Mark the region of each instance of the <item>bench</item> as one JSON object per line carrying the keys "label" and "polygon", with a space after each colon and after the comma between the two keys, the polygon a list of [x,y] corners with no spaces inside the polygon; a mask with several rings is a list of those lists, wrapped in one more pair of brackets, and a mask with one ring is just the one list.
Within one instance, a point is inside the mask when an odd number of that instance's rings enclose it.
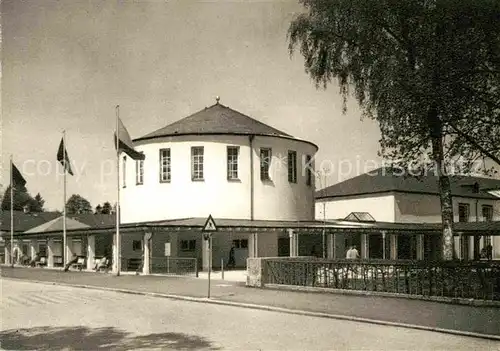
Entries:
{"label": "bench", "polygon": [[78,257],[78,259],[76,263],[72,264],[71,268],[76,268],[80,270],[80,271],[84,268],[85,264],[86,257]]}
{"label": "bench", "polygon": [[47,265],[47,261],[46,257],[40,257],[40,260],[35,262],[35,266],[38,267],[43,267]]}
{"label": "bench", "polygon": [[96,271],[98,272],[102,270],[106,272],[111,268],[111,260],[107,258],[104,264],[100,263],[102,257],[100,258],[95,258],[94,263],[94,267],[96,267]]}

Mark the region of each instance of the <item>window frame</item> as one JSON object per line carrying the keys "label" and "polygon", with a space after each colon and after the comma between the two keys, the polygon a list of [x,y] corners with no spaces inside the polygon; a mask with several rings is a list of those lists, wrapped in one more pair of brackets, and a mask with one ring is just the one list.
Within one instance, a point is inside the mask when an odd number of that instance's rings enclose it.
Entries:
{"label": "window frame", "polygon": [[[458,203],[458,222],[463,222],[461,223],[469,222],[470,220],[470,204],[466,203]],[[466,216],[465,221],[461,221],[461,216],[460,211],[461,213],[461,208],[465,208],[466,210]]]}
{"label": "window frame", "polygon": [[132,240],[132,250],[135,251],[142,251],[142,240]]}
{"label": "window frame", "polygon": [[127,157],[125,156],[123,156],[122,163],[122,188],[126,188],[126,171]]}
{"label": "window frame", "polygon": [[196,239],[191,239],[187,240],[181,240],[180,243],[180,248],[181,252],[191,252],[196,251]]}
{"label": "window frame", "polygon": [[[259,155],[260,165],[260,179],[263,181],[270,181],[271,179],[270,174],[270,170],[272,159],[272,148],[267,147],[263,147],[261,148],[260,149]],[[265,156],[263,156],[264,153],[269,153]]]}
{"label": "window frame", "polygon": [[306,172],[306,185],[309,186],[313,186],[313,175],[312,177],[313,171],[310,169],[313,168],[314,170],[313,159],[311,155],[305,155],[305,167],[304,165]]}
{"label": "window frame", "polygon": [[289,183],[297,183],[297,152],[293,150],[288,150],[287,158],[287,162],[288,178]]}
{"label": "window frame", "polygon": [[[485,204],[481,206],[481,210],[482,220],[485,221],[493,221],[493,206],[488,204]],[[489,210],[487,211],[489,215],[490,216],[485,216],[485,210]]]}
{"label": "window frame", "polygon": [[[226,166],[227,174],[227,180],[230,181],[239,180],[239,161],[240,147],[238,146],[227,146],[227,151],[226,155],[227,167]],[[235,155],[230,153],[230,151],[235,151],[236,153]]]}
{"label": "window frame", "polygon": [[136,185],[143,185],[144,183],[144,160],[136,160]]}
{"label": "window frame", "polygon": [[[194,181],[204,181],[204,146],[192,146],[191,149],[191,180]],[[201,151],[201,153],[195,153],[195,151]]]}
{"label": "window frame", "polygon": [[[159,182],[162,183],[167,183],[171,182],[171,149],[169,148],[163,148],[159,150]],[[165,156],[163,155],[165,152]]]}

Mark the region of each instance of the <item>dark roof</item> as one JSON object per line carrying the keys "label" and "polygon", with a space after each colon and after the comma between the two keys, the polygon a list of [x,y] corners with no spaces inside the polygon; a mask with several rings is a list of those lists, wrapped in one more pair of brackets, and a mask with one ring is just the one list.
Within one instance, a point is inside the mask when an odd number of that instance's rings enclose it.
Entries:
{"label": "dark roof", "polygon": [[299,140],[288,134],[232,109],[219,103],[213,105],[155,131],[144,136],[133,140],[135,142],[168,136],[191,135],[201,135],[205,134],[218,135],[222,134],[239,135],[253,135],[274,136]]}
{"label": "dark roof", "polygon": [[115,214],[97,214],[87,213],[85,214],[76,214],[68,215],[68,217],[72,218],[78,221],[88,225],[93,228],[104,228],[116,225],[116,218]]}
{"label": "dark roof", "polygon": [[[438,195],[438,178],[432,174],[424,176],[418,178],[410,176],[400,176],[397,172],[396,175],[387,168],[380,168],[371,172],[363,174],[339,183],[317,191],[315,195],[316,199],[370,194],[392,192],[400,192],[430,194]],[[451,184],[452,196],[468,197],[475,198],[500,199],[488,193],[487,190],[500,189],[500,180],[490,178],[467,176],[450,176]],[[478,188],[474,189],[476,183]]]}
{"label": "dark roof", "polygon": [[[14,232],[23,232],[32,228],[36,227],[54,219],[62,215],[58,212],[35,212],[25,213],[22,211],[14,211],[13,215],[14,219]],[[11,227],[10,211],[2,211],[1,216],[0,230],[2,231],[9,232]]]}
{"label": "dark roof", "polygon": [[30,229],[25,232],[29,234],[34,233],[50,233],[56,231],[62,232],[65,225],[67,230],[72,230],[79,229],[90,228],[90,226],[74,219],[67,217],[65,222],[63,215],[57,218]]}
{"label": "dark roof", "polygon": [[[295,229],[304,234],[311,233],[320,233],[324,229],[328,232],[365,232],[365,233],[386,231],[405,235],[415,233],[440,235],[442,226],[440,223],[402,223],[380,222],[357,222],[341,220],[315,221],[284,221],[262,220],[232,219],[216,219],[215,224],[223,230],[241,231],[252,231],[256,229],[264,231]],[[201,230],[207,218],[186,218],[160,221],[120,224],[120,231],[125,233],[139,230],[168,231]],[[500,235],[500,221],[494,222],[479,222],[455,223],[455,236],[462,232],[473,235]],[[69,230],[68,235],[79,235],[87,233],[111,234],[115,232],[115,223],[104,226]],[[41,233],[22,233],[16,232],[16,237],[36,238]],[[62,231],[55,231],[44,235],[60,235]]]}
{"label": "dark roof", "polygon": [[[25,213],[22,211],[14,211],[14,228],[15,232],[24,232],[30,229],[40,226],[61,216],[61,212],[35,212]],[[115,215],[95,214],[90,213],[88,214],[68,214],[67,217],[76,220],[93,228],[100,228],[109,227],[115,225]],[[1,231],[10,232],[10,211],[2,211],[0,227]]]}

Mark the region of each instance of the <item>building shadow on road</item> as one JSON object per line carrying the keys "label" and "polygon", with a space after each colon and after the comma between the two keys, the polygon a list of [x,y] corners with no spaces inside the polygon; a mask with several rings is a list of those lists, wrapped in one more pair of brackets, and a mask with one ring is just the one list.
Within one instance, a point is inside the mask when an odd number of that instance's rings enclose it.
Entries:
{"label": "building shadow on road", "polygon": [[145,335],[132,334],[112,327],[96,328],[90,328],[82,326],[70,327],[51,327],[47,326],[30,328],[5,330],[0,332],[1,349],[6,350],[59,350],[63,349],[76,350],[122,350],[145,349],[202,350],[218,350],[219,348],[212,346],[211,342],[199,336],[180,333],[173,333],[169,332]]}

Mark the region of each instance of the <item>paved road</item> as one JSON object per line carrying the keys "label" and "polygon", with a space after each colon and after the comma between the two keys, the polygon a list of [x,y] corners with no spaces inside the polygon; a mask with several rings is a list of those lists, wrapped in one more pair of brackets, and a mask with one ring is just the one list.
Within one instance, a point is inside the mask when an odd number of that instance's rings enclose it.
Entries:
{"label": "paved road", "polygon": [[[348,316],[446,329],[494,335],[500,335],[500,308],[488,307],[473,307],[415,300],[369,296],[355,296],[332,294],[269,290],[265,289],[247,288],[241,283],[222,281],[213,281],[211,298],[225,301],[247,303]],[[107,274],[74,272],[62,273],[61,271],[35,268],[14,268],[2,267],[1,276],[61,283],[89,285],[99,287],[106,287],[148,292],[196,297],[207,297],[207,281],[194,278],[150,276],[136,276],[124,275],[117,277]]]}
{"label": "paved road", "polygon": [[30,349],[42,350],[65,349],[92,350],[102,349],[125,350],[137,349],[150,350],[158,349],[207,350],[406,350],[493,350],[500,348],[500,343],[488,340],[393,327],[246,309],[236,307],[205,304],[104,291],[85,289],[2,279],[2,326],[0,334],[3,349],[25,350]]}

